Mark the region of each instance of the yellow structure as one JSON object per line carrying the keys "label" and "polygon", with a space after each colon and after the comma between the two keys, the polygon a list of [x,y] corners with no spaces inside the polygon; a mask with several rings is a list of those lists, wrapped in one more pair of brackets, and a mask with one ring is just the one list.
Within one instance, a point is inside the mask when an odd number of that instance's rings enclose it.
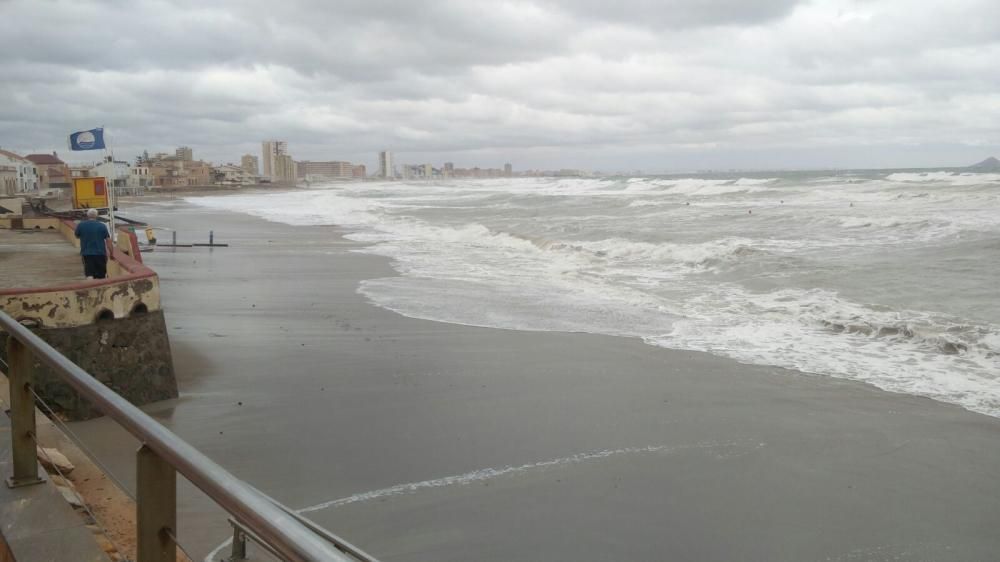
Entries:
{"label": "yellow structure", "polygon": [[73,196],[72,201],[74,209],[99,208],[109,208],[107,183],[105,177],[89,177],[87,178],[73,178]]}

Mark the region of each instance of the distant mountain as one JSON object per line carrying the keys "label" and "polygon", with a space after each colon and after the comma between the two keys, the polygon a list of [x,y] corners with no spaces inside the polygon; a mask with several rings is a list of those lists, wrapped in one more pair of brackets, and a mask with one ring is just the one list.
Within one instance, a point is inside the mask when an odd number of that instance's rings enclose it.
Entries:
{"label": "distant mountain", "polygon": [[990,157],[978,163],[968,167],[968,169],[980,172],[1000,172],[1000,161],[995,157]]}

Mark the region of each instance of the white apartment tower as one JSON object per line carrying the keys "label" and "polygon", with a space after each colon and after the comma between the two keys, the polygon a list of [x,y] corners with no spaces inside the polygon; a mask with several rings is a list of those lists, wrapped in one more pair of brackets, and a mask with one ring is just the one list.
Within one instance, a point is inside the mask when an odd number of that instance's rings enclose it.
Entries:
{"label": "white apartment tower", "polygon": [[278,161],[280,157],[287,154],[287,142],[273,140],[262,142],[262,157],[261,161],[262,167],[262,176],[272,179],[276,179],[278,168]]}
{"label": "white apartment tower", "polygon": [[390,178],[394,177],[394,166],[392,158],[392,153],[388,151],[379,152],[378,159],[379,169],[378,176],[384,178]]}

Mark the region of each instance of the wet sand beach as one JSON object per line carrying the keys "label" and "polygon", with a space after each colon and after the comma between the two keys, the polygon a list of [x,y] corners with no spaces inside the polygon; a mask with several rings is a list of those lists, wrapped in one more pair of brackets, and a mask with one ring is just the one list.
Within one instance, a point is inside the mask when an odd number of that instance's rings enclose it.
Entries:
{"label": "wet sand beach", "polygon": [[[360,245],[344,239],[336,226],[295,227],[169,200],[131,204],[122,214],[178,231],[178,242],[206,242],[209,230],[229,248],[159,248],[143,257],[159,274],[182,398],[145,408],[168,427],[239,476],[293,508],[309,508],[309,517],[383,560],[991,560],[1000,553],[1000,420],[927,399],[882,391],[861,383],[741,363],[701,353],[654,348],[637,340],[577,333],[507,331],[411,319],[371,305],[357,291],[359,281],[395,275],[387,259],[353,252]],[[222,512],[185,482],[180,503],[180,538],[198,560],[231,534]],[[131,486],[133,441],[104,419],[74,424],[74,428],[115,474]]]}

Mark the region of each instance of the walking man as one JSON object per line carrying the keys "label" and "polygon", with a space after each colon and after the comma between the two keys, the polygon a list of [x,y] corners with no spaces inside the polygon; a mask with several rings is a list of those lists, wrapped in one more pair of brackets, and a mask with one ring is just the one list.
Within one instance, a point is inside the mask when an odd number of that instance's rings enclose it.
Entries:
{"label": "walking man", "polygon": [[87,220],[79,222],[75,230],[75,235],[80,241],[80,251],[84,267],[85,276],[89,279],[106,279],[106,273],[108,256],[111,252],[111,244],[109,232],[105,225],[97,220],[98,214],[97,209],[88,209],[87,214]]}

